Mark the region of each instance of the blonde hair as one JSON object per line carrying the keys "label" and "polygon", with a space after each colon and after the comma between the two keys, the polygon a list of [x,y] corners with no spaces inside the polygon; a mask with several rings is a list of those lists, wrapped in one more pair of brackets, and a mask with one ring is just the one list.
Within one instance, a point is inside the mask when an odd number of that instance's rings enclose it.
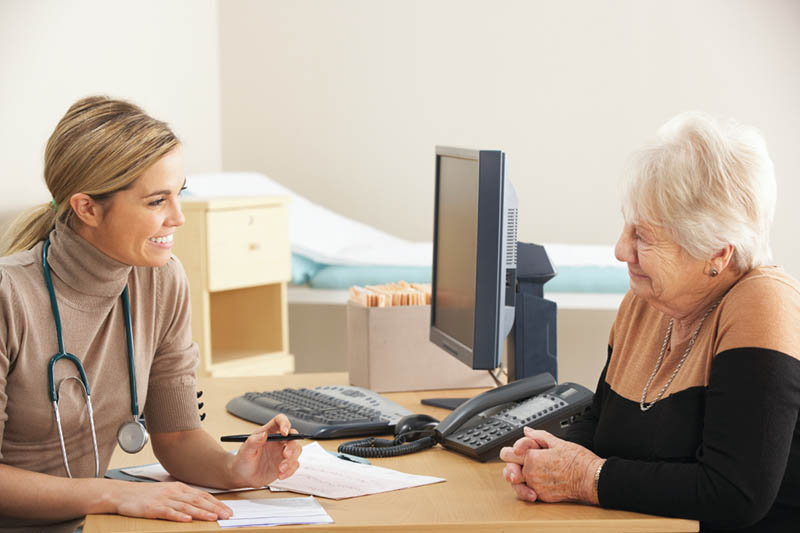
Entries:
{"label": "blonde hair", "polygon": [[659,130],[657,143],[638,151],[623,190],[623,212],[626,222],[636,224],[646,223],[664,227],[688,254],[698,259],[708,259],[730,244],[735,248],[731,266],[738,272],[746,272],[770,260],[769,232],[774,216],[776,197],[776,185],[774,169],[763,138],[757,130],[730,120],[720,121],[700,112],[687,112],[674,117]]}
{"label": "blonde hair", "polygon": [[3,239],[3,256],[29,249],[46,238],[58,219],[68,224],[73,223],[74,215],[69,199],[76,193],[84,193],[101,203],[110,199],[115,192],[128,188],[148,168],[178,145],[179,141],[167,124],[149,116],[139,107],[131,103],[102,96],[92,96],[80,100],[72,105],[60,121],[49,139],[45,150],[44,179],[53,199],[51,203],[40,205],[21,215],[13,222]]}

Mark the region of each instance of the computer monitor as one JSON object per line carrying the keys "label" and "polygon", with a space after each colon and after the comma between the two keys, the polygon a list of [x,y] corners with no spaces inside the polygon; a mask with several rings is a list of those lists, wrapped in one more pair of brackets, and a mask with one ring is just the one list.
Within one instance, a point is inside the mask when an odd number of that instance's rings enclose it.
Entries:
{"label": "computer monitor", "polygon": [[430,340],[471,368],[491,370],[500,366],[504,342],[514,323],[517,226],[517,198],[513,186],[507,181],[505,173],[505,154],[500,151],[481,151],[437,146],[434,224],[431,327]]}
{"label": "computer monitor", "polygon": [[517,198],[515,190],[506,175],[505,153],[497,150],[476,150],[436,146],[436,168],[430,341],[473,369],[491,370],[500,367],[506,338],[514,328],[508,355],[509,381],[548,371],[556,378],[556,342],[555,303],[543,299],[543,284],[555,275],[555,269],[541,246],[517,242]]}

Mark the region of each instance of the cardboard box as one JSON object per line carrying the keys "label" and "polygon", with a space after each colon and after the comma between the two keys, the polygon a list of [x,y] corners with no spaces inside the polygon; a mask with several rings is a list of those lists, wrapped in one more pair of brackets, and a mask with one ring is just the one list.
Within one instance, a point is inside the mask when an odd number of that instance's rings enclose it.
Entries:
{"label": "cardboard box", "polygon": [[429,341],[430,317],[430,306],[368,307],[349,302],[347,306],[347,346],[350,383],[379,392],[410,391],[494,386],[494,382],[486,370],[473,370]]}

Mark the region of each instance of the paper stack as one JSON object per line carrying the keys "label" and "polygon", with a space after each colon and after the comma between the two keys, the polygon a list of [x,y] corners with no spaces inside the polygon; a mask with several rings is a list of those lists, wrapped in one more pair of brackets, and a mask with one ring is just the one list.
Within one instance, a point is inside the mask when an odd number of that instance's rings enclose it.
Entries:
{"label": "paper stack", "polygon": [[225,503],[234,511],[233,518],[226,520],[218,520],[218,525],[223,528],[229,528],[255,526],[268,526],[298,524],[309,524],[330,523],[334,521],[313,496],[296,498],[280,498],[245,500],[226,500]]}

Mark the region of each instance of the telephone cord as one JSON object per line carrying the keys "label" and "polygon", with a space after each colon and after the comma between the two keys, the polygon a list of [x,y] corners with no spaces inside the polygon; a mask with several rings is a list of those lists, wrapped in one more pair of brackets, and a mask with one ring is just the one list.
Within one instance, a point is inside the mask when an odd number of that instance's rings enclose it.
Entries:
{"label": "telephone cord", "polygon": [[436,440],[432,437],[426,437],[410,442],[398,444],[396,440],[381,439],[370,437],[371,438],[351,441],[341,444],[338,448],[338,452],[367,458],[380,458],[400,456],[417,452],[432,447],[436,444]]}

